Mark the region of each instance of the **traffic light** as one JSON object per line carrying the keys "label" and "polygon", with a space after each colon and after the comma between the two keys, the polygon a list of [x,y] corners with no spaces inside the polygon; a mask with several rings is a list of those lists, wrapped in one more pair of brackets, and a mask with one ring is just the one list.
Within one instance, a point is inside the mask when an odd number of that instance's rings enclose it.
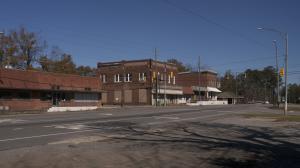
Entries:
{"label": "traffic light", "polygon": [[284,75],[284,68],[280,68],[280,76],[283,77]]}

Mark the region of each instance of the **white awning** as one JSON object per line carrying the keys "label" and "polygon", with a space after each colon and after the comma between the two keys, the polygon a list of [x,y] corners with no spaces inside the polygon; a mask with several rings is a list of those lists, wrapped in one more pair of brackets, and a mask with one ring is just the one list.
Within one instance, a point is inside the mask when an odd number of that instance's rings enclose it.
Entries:
{"label": "white awning", "polygon": [[[166,89],[167,90],[162,89],[158,89],[158,93],[160,94],[164,94],[165,93],[169,95],[183,95],[183,91],[182,90],[178,90]],[[154,90],[153,88],[152,93],[156,93],[155,88]]]}
{"label": "white awning", "polygon": [[[218,93],[223,92],[218,89],[214,87],[200,87],[200,91],[209,92],[217,92]],[[199,91],[199,87],[197,86],[193,86],[192,89],[193,87],[193,91]]]}
{"label": "white awning", "polygon": [[218,89],[214,87],[207,87],[207,91],[212,92],[219,92],[217,93],[223,92]]}

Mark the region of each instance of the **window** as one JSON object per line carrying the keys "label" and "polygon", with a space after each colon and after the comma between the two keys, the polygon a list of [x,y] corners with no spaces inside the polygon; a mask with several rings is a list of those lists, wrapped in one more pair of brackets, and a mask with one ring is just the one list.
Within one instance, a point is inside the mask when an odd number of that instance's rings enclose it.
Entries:
{"label": "window", "polygon": [[107,74],[104,74],[100,75],[100,76],[102,83],[106,83],[107,82],[106,75]]}
{"label": "window", "polygon": [[40,98],[40,100],[45,101],[53,99],[52,98],[52,96],[50,92],[42,92]]}
{"label": "window", "polygon": [[173,84],[175,85],[176,84],[175,77],[174,75],[173,80]]}
{"label": "window", "polygon": [[99,99],[99,94],[97,93],[75,93],[74,98],[75,100],[73,101],[78,102],[97,102]]}
{"label": "window", "polygon": [[146,73],[139,73],[139,81],[146,81]]}
{"label": "window", "polygon": [[132,75],[133,74],[129,73],[125,75],[124,80],[126,82],[131,82],[132,80]]}
{"label": "window", "polygon": [[160,72],[157,72],[157,80],[159,81],[161,77],[161,76]]}
{"label": "window", "polygon": [[171,83],[171,77],[172,76],[168,75],[168,83]]}
{"label": "window", "polygon": [[20,99],[30,99],[31,97],[31,96],[29,92],[20,92],[17,94],[17,98]]}
{"label": "window", "polygon": [[120,74],[116,74],[115,76],[114,74],[114,81],[115,83],[120,82],[121,82],[120,78]]}
{"label": "window", "polygon": [[12,96],[11,92],[9,92],[3,91],[5,92],[1,91],[0,94],[0,99],[11,99],[12,97]]}
{"label": "window", "polygon": [[164,81],[164,75],[166,74],[161,74],[160,76],[160,80],[163,81]]}

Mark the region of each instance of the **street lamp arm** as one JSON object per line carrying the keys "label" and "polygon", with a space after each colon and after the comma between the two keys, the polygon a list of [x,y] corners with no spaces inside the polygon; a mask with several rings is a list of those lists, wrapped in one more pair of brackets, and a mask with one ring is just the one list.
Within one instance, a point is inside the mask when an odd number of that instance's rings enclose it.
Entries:
{"label": "street lamp arm", "polygon": [[288,33],[283,32],[273,28],[270,28],[258,27],[257,30],[266,31],[270,31],[279,33],[281,36],[284,36]]}

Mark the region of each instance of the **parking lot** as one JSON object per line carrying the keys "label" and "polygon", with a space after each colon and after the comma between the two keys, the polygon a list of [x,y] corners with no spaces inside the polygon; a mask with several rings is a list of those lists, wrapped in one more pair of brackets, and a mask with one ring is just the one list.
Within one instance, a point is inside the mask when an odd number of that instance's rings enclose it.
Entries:
{"label": "parking lot", "polygon": [[[0,117],[0,168],[9,167],[13,168],[30,167],[59,167],[63,168],[72,167],[191,167],[300,167],[300,122],[294,121],[282,121],[275,118],[266,116],[281,115],[281,111],[268,108],[271,105],[260,105],[253,104],[249,105],[208,106],[194,107],[169,107],[165,108],[145,107],[132,107],[105,109],[89,112],[55,113],[28,115],[4,116]],[[300,112],[294,111],[288,115],[299,116]]]}

